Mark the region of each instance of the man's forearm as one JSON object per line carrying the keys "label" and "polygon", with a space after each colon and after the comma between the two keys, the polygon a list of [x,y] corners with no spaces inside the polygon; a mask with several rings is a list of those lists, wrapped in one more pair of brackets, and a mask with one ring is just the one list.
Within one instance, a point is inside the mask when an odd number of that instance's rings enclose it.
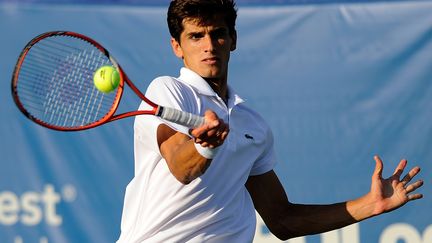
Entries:
{"label": "man's forearm", "polygon": [[360,198],[346,202],[327,205],[313,205],[291,204],[287,208],[285,214],[283,214],[288,216],[280,220],[283,227],[286,235],[284,238],[291,238],[306,235],[322,233],[341,228],[368,218],[375,215],[374,205],[371,201],[368,195],[366,195]]}
{"label": "man's forearm", "polygon": [[185,135],[180,133],[177,133],[171,137],[161,144],[161,154],[165,159],[171,172],[181,183],[185,184],[189,183],[204,173],[209,166],[211,161],[205,158],[198,153],[195,147],[192,139]]}

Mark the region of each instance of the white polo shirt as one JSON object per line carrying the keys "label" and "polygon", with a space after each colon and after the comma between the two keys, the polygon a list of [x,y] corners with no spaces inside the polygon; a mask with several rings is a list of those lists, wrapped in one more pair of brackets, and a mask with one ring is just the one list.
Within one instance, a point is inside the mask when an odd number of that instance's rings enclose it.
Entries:
{"label": "white polo shirt", "polygon": [[[252,242],[256,225],[255,212],[251,198],[245,186],[248,176],[262,174],[273,169],[275,162],[272,133],[268,126],[258,114],[244,105],[244,101],[230,88],[227,106],[223,101],[200,76],[188,69],[182,67],[179,78],[167,77],[160,77],[154,80],[148,88],[146,95],[149,99],[161,105],[175,108],[201,115],[208,109],[212,110],[230,126],[230,133],[205,173],[187,185],[180,183],[171,173],[159,150],[156,137],[157,127],[164,122],[176,130],[187,134],[188,128],[168,122],[154,116],[136,116],[134,125],[135,175],[126,190],[121,226],[121,236],[117,243],[153,242]],[[148,105],[143,102],[139,109],[148,109]]]}

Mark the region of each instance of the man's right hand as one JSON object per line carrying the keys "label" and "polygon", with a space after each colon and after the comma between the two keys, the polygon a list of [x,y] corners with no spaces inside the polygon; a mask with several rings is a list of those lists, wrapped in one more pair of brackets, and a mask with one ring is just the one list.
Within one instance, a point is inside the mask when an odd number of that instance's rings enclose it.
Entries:
{"label": "man's right hand", "polygon": [[216,115],[216,113],[211,110],[207,110],[204,116],[205,120],[205,124],[198,127],[190,130],[190,134],[194,137],[194,142],[199,144],[203,147],[215,148],[223,144],[229,133],[229,125],[227,124],[221,119]]}
{"label": "man's right hand", "polygon": [[197,151],[196,143],[200,145],[204,148],[215,148],[222,145],[228,135],[229,131],[228,125],[222,120],[212,111],[209,110],[205,112],[205,124],[199,127],[190,130],[190,134],[194,138],[190,138],[188,135],[175,131],[165,124],[161,124],[158,128],[157,134],[158,138],[158,142],[162,156],[164,157],[171,172],[175,176],[177,180],[184,184],[188,184],[189,183],[204,173],[210,165],[212,160],[205,157]]}

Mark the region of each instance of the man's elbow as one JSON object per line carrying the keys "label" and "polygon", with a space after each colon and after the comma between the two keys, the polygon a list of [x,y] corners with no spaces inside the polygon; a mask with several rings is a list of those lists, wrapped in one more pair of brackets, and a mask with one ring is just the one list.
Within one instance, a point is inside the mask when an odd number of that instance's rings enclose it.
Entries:
{"label": "man's elbow", "polygon": [[284,218],[280,216],[282,214],[274,214],[271,218],[273,219],[271,220],[267,220],[266,224],[269,230],[274,236],[283,241],[298,237],[303,236],[305,235],[303,231],[296,229],[296,227],[293,221],[287,221],[287,218]]}
{"label": "man's elbow", "polygon": [[167,161],[168,167],[172,175],[181,183],[185,185],[189,184],[191,182],[205,173],[209,167],[211,160],[199,161],[195,163],[188,164],[184,164],[176,161],[173,159],[169,160],[165,160]]}
{"label": "man's elbow", "polygon": [[173,173],[172,171],[173,176],[175,177],[177,181],[184,185],[186,185],[190,184],[193,180],[197,178],[198,177],[192,177],[190,174],[186,173]]}
{"label": "man's elbow", "polygon": [[198,172],[195,170],[181,170],[174,172],[175,171],[171,171],[171,172],[176,179],[181,183],[185,185],[187,185],[197,178],[203,174],[204,174],[205,170],[204,172]]}
{"label": "man's elbow", "polygon": [[290,239],[293,238],[300,236],[301,235],[298,235],[293,232],[291,232],[284,227],[280,226],[268,226],[269,229],[272,234],[280,240],[285,241]]}

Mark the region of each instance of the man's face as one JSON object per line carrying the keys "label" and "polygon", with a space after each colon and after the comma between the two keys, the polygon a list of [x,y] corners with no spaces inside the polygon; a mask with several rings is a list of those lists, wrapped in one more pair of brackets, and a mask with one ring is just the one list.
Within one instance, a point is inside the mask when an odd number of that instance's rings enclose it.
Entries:
{"label": "man's face", "polygon": [[228,69],[228,63],[231,51],[235,50],[236,40],[235,33],[230,35],[229,30],[222,16],[218,16],[205,24],[201,24],[195,19],[185,19],[183,22],[184,29],[180,36],[180,42],[178,42],[172,38],[171,43],[176,56],[183,59],[184,65],[204,78],[211,78],[222,79],[226,78]]}

